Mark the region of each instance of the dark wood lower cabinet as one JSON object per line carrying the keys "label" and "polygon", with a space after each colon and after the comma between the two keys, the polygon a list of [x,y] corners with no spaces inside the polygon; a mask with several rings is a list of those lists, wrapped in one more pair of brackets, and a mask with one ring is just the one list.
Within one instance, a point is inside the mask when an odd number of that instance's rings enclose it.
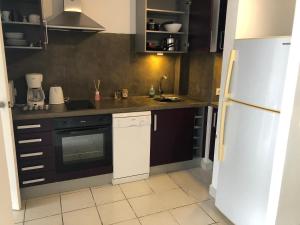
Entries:
{"label": "dark wood lower cabinet", "polygon": [[191,160],[193,157],[193,132],[195,109],[193,108],[189,108],[187,109],[176,109],[164,110],[152,111],[152,121],[151,144],[151,153],[150,162],[151,166],[155,166],[165,164],[183,161]]}

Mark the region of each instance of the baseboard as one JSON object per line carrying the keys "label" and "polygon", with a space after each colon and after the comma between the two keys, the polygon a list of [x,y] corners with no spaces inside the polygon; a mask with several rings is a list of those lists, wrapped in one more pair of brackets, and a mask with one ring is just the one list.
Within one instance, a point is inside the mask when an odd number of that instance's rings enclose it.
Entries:
{"label": "baseboard", "polygon": [[216,198],[216,190],[211,184],[209,187],[209,194],[214,198]]}
{"label": "baseboard", "polygon": [[213,167],[213,162],[211,160],[204,158],[202,158],[201,161],[201,168],[204,170],[211,170]]}
{"label": "baseboard", "polygon": [[[65,181],[47,184],[30,187],[24,188],[21,189],[21,195],[22,199],[26,199],[40,197],[48,195],[60,193],[65,192],[72,191],[85,188],[99,186],[103,185],[112,184],[113,174],[106,174],[102,175],[84,178]],[[154,175],[156,174],[172,172],[181,170],[185,170],[197,167],[200,167],[201,163],[201,158],[196,158],[189,161],[182,162],[163,165],[150,168],[150,175]]]}
{"label": "baseboard", "polygon": [[113,185],[121,184],[126,183],[132,182],[140,180],[143,180],[149,178],[149,174],[143,174],[139,175],[133,176],[122,178],[113,179],[112,182]]}

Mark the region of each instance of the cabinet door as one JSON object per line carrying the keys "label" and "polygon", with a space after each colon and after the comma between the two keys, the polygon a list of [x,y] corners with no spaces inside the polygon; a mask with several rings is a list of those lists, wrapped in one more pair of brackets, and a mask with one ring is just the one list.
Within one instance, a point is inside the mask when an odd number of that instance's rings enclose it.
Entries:
{"label": "cabinet door", "polygon": [[216,133],[217,121],[218,109],[216,108],[214,108],[213,111],[212,119],[211,130],[210,146],[209,153],[209,159],[212,161],[214,161],[215,142],[216,137]]}
{"label": "cabinet door", "polygon": [[152,111],[152,118],[151,147],[151,166],[166,164],[176,162],[190,160],[193,158],[193,129],[194,117],[195,109],[173,109],[171,110],[166,110]]}
{"label": "cabinet door", "polygon": [[190,10],[189,33],[189,43],[190,45],[189,50],[192,52],[204,51],[208,51],[210,48],[211,34],[212,2],[211,0],[198,0],[196,1],[192,1],[191,7]]}

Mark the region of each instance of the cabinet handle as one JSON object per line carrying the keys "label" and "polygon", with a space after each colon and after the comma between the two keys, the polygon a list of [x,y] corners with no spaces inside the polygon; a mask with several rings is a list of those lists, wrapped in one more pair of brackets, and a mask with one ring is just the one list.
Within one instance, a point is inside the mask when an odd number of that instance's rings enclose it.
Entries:
{"label": "cabinet handle", "polygon": [[155,113],[154,118],[154,132],[158,131],[157,130],[157,116]]}
{"label": "cabinet handle", "polygon": [[20,153],[20,158],[26,158],[38,156],[41,156],[45,153],[41,152],[37,152],[35,153],[21,154]]}
{"label": "cabinet handle", "polygon": [[29,184],[40,183],[46,181],[46,179],[45,178],[41,178],[39,179],[24,181],[21,183],[24,185]]}
{"label": "cabinet handle", "polygon": [[21,168],[21,171],[28,171],[37,170],[45,168],[45,166],[43,165],[37,165],[39,166],[25,167]]}
{"label": "cabinet handle", "polygon": [[237,56],[237,52],[236,50],[232,50],[230,56],[230,58],[228,68],[226,81],[225,86],[224,98],[226,99],[230,98],[230,94],[229,92],[231,81],[233,70],[234,64],[236,60]]}
{"label": "cabinet handle", "polygon": [[213,127],[216,128],[216,124],[217,120],[216,121],[217,115],[217,113],[213,113]]}
{"label": "cabinet handle", "polygon": [[45,28],[45,37],[46,39],[44,44],[47,45],[49,44],[48,31],[48,25],[46,20],[42,21],[44,22]]}
{"label": "cabinet handle", "polygon": [[226,119],[226,115],[229,102],[223,102],[222,110],[221,115],[221,122],[220,133],[219,142],[218,157],[219,161],[224,161],[224,135]]}
{"label": "cabinet handle", "polygon": [[36,143],[42,142],[42,139],[31,139],[27,140],[22,140],[18,141],[19,144],[23,144]]}
{"label": "cabinet handle", "polygon": [[17,126],[17,130],[32,129],[41,128],[41,124],[37,124],[35,125],[29,125]]}

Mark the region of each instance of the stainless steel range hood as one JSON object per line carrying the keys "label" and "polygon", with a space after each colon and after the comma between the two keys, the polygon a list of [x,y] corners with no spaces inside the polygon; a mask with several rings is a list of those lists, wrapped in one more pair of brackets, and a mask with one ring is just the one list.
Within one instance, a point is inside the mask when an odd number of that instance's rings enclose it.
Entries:
{"label": "stainless steel range hood", "polygon": [[59,30],[64,31],[69,30],[86,31],[95,32],[100,31],[104,31],[105,29],[104,27],[96,22],[92,19],[87,16],[83,13],[82,14],[82,9],[81,0],[64,0],[64,12],[63,12],[54,18],[49,21],[47,27],[51,29]]}

